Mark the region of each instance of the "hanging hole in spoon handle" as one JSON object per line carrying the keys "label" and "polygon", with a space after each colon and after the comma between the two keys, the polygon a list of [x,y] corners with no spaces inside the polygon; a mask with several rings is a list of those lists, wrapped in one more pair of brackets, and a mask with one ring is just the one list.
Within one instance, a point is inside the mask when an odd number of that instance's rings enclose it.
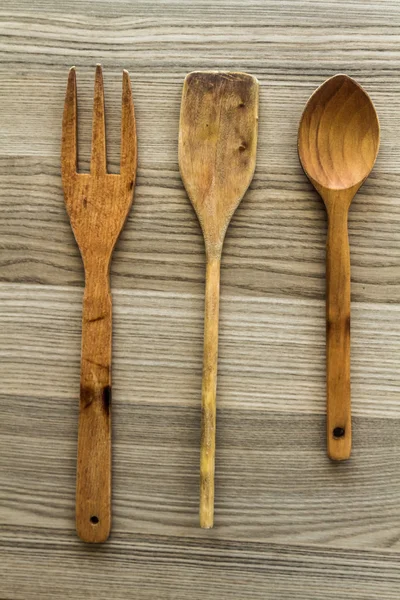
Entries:
{"label": "hanging hole in spoon handle", "polygon": [[341,461],[349,459],[351,454],[351,443],[352,445],[351,436],[352,438],[351,429],[351,422],[350,419],[347,426],[333,426],[329,423],[327,427],[328,453],[329,458],[336,461]]}
{"label": "hanging hole in spoon handle", "polygon": [[333,430],[333,434],[334,438],[338,439],[344,437],[345,433],[345,429],[341,427],[335,427]]}
{"label": "hanging hole in spoon handle", "polygon": [[327,427],[328,449],[328,455],[332,460],[341,461],[349,459],[351,452],[351,422],[350,420],[347,427],[339,426],[332,427],[329,423]]}

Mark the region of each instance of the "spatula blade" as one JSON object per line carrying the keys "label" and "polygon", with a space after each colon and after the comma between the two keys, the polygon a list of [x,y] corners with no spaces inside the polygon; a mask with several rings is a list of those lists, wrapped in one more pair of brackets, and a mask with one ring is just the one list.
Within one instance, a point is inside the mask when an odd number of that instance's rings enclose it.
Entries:
{"label": "spatula blade", "polygon": [[207,243],[222,245],[226,230],[232,216],[245,193],[252,179],[255,167],[258,123],[258,82],[256,78],[245,73],[209,72],[193,72],[186,77],[183,88],[180,122],[179,147],[179,161],[182,180],[199,219]]}

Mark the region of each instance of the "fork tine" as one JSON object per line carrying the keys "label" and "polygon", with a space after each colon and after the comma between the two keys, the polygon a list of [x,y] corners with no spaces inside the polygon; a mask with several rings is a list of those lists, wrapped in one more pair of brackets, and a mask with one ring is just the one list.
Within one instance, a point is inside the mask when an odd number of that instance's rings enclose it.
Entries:
{"label": "fork tine", "polygon": [[134,179],[135,175],[137,158],[136,127],[131,83],[128,71],[124,69],[123,74],[122,105],[121,132],[121,150],[120,173],[126,177]]}
{"label": "fork tine", "polygon": [[69,72],[64,107],[62,131],[61,162],[62,176],[70,176],[76,173],[77,169],[77,105],[76,82],[76,74],[75,67],[72,67]]}
{"label": "fork tine", "polygon": [[106,174],[106,151],[105,128],[104,94],[102,70],[100,63],[96,67],[94,94],[93,116],[92,135],[91,166],[90,168],[91,173]]}

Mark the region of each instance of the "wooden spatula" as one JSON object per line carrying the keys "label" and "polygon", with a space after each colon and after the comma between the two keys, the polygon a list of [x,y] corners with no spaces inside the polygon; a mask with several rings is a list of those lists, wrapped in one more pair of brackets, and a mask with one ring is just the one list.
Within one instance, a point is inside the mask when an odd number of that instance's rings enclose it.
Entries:
{"label": "wooden spatula", "polygon": [[216,419],[216,401],[220,268],[221,254],[226,231],[232,216],[251,182],[255,168],[258,120],[258,82],[253,76],[243,73],[205,72],[193,72],[186,77],[183,88],[180,122],[179,143],[179,161],[182,180],[198,217],[204,235],[207,265],[206,274],[202,408],[200,483],[200,526],[207,529],[213,527],[214,503],[215,439]]}
{"label": "wooden spatula", "polygon": [[106,156],[104,102],[102,71],[99,64],[96,70],[93,117],[92,150],[90,174],[77,173],[77,109],[75,68],[70,71],[65,101],[62,134],[62,177],[66,206],[74,234],[82,256],[85,272],[85,287],[83,303],[80,402],[78,442],[76,509],[76,529],[81,539],[88,542],[101,542],[107,540],[111,525],[111,372],[112,310],[109,280],[109,271],[112,252],[132,204],[136,172],[136,131],[130,79],[127,70],[123,74],[120,174],[108,174],[106,168]]}

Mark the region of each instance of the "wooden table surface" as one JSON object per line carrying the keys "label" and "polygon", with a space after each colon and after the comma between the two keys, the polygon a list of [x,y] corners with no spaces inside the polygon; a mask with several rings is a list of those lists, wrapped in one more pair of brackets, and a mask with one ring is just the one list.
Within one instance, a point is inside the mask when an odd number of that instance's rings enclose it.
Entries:
{"label": "wooden table surface", "polygon": [[[0,358],[1,396],[0,445],[0,600],[123,600],[350,599],[398,599],[400,595],[400,21],[399,0],[316,1],[306,0],[153,1],[133,0],[13,0],[0,6]],[[121,79],[123,67],[130,71],[137,117],[139,158],[135,202],[112,259],[112,282],[114,309],[113,409],[113,527],[111,539],[103,546],[86,546],[74,536],[74,506],[83,269],[64,206],[60,174],[60,132],[68,68],[75,63],[78,77],[80,169],[88,168],[95,63],[102,62],[105,76],[109,169],[118,172]],[[222,265],[215,529],[206,532],[198,528],[200,400],[205,257],[201,232],[179,176],[177,156],[178,119],[184,74],[197,69],[243,70],[257,76],[261,85],[258,157],[255,178],[228,231]],[[381,150],[374,170],[352,204],[349,228],[352,266],[352,390],[354,435],[352,459],[344,464],[331,464],[325,452],[325,323],[324,319],[326,218],[323,205],[300,168],[296,148],[298,120],[307,99],[319,84],[338,71],[348,73],[363,85],[374,102],[381,121]]]}

